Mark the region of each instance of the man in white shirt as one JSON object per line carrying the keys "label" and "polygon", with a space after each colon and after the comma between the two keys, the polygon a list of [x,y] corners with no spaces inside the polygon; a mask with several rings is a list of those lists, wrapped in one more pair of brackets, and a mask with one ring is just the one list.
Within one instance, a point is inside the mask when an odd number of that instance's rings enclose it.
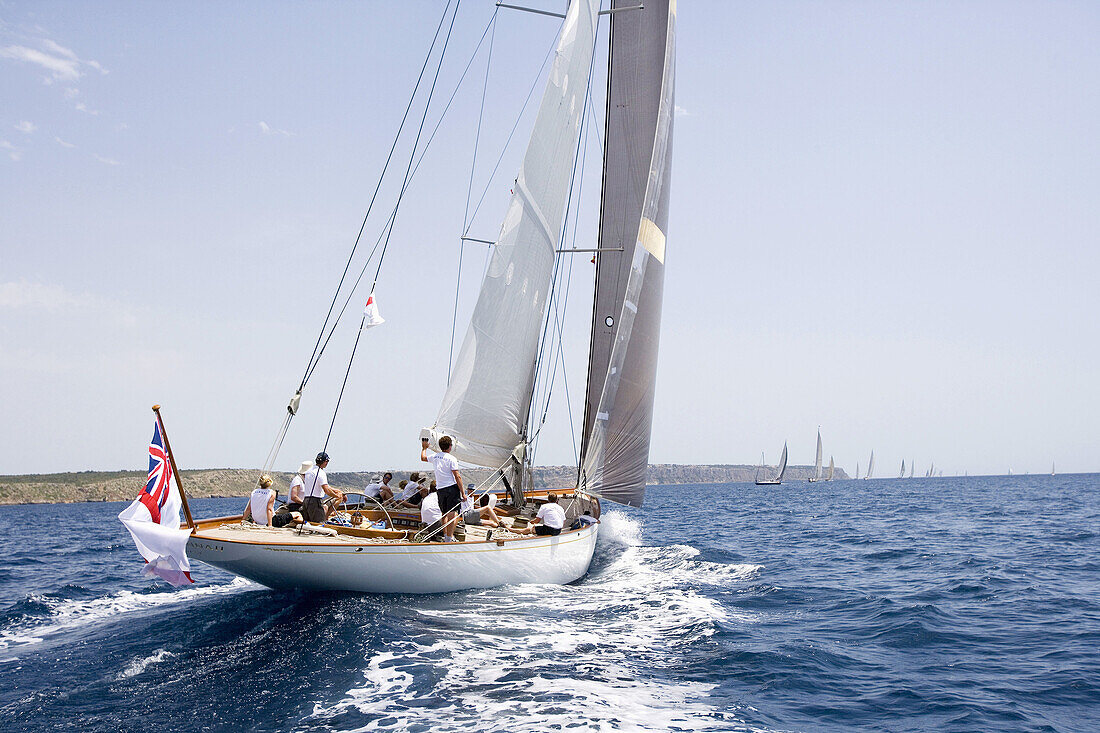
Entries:
{"label": "man in white shirt", "polygon": [[428,490],[424,487],[425,491],[420,492],[424,495],[421,502],[421,520],[425,525],[432,539],[437,537],[443,514],[440,509],[438,502],[438,493],[434,490]]}
{"label": "man in white shirt", "polygon": [[443,513],[444,531],[444,542],[455,542],[454,532],[458,517],[458,509],[466,497],[463,481],[459,473],[457,460],[450,453],[453,443],[449,436],[444,435],[439,440],[440,453],[432,452],[429,447],[429,441],[427,437],[422,438],[422,450],[421,457],[423,461],[432,463],[435,475],[439,507]]}
{"label": "man in white shirt", "polygon": [[326,514],[321,500],[326,494],[337,499],[339,503],[343,502],[345,497],[343,493],[329,485],[325,469],[330,461],[327,453],[321,451],[315,459],[316,465],[309,469],[303,479],[304,488],[303,492],[304,496],[302,513],[307,521],[322,525],[326,518]]}
{"label": "man in white shirt", "polygon": [[287,509],[290,511],[300,511],[302,503],[304,499],[304,478],[310,469],[314,465],[313,461],[303,461],[300,466],[298,473],[292,479],[289,491]]}
{"label": "man in white shirt", "polygon": [[384,483],[375,476],[370,484],[369,482],[364,489],[364,495],[370,498],[379,499],[383,484]]}
{"label": "man in white shirt", "polygon": [[529,526],[521,530],[515,530],[519,534],[533,534],[543,536],[556,536],[560,534],[566,519],[565,511],[558,503],[558,496],[554,493],[550,493],[547,498],[547,502],[541,507]]}

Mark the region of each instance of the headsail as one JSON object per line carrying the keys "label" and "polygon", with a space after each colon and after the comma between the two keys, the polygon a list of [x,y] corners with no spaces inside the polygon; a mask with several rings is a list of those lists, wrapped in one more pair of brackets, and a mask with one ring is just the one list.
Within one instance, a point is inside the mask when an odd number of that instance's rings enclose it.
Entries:
{"label": "headsail", "polygon": [[780,461],[777,474],[775,479],[778,483],[782,481],[787,465],[788,455],[787,444],[785,442]]}
{"label": "headsail", "polygon": [[496,468],[508,464],[514,455],[522,462],[542,322],[546,308],[590,74],[599,0],[573,0],[569,7],[546,88],[510,204],[502,224],[471,320],[433,430],[433,439],[445,433],[455,438],[454,455],[465,462]]}
{"label": "headsail", "polygon": [[870,455],[866,478],[871,479],[873,475],[874,465],[874,454],[873,449]]}
{"label": "headsail", "polygon": [[820,480],[822,477],[822,460],[823,456],[821,435],[819,429],[817,436],[817,441],[815,465],[815,472],[814,476],[815,480]]}
{"label": "headsail", "polygon": [[[612,13],[603,187],[598,261],[579,486],[614,502],[637,506],[643,502],[648,461],[661,312],[671,164],[675,69],[675,0],[655,0],[628,12]],[[612,8],[634,8],[637,0],[613,0]]]}
{"label": "headsail", "polygon": [[835,469],[835,465],[833,457],[831,455],[827,476],[825,480],[828,481],[834,480],[833,479]]}

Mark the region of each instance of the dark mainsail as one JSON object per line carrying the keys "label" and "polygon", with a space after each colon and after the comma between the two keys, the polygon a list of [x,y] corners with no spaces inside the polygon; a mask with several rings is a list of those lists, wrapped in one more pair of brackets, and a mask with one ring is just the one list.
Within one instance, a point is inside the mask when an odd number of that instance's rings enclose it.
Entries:
{"label": "dark mainsail", "polygon": [[613,0],[613,7],[624,11],[612,14],[603,186],[595,296],[579,487],[609,500],[638,507],[644,499],[646,470],[648,464],[663,285],[674,110],[676,0],[647,0],[642,9],[626,9],[636,5],[636,0]]}

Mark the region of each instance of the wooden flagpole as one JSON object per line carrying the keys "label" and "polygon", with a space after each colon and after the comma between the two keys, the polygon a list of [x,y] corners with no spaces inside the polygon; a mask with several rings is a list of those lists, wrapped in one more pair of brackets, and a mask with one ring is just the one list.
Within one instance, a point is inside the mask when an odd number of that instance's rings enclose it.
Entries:
{"label": "wooden flagpole", "polygon": [[182,500],[182,505],[187,522],[188,527],[194,530],[195,525],[190,512],[187,498],[182,485],[179,473],[163,422],[160,412],[160,405],[155,405],[151,407],[156,416],[165,444],[165,448],[169,458],[176,484]]}

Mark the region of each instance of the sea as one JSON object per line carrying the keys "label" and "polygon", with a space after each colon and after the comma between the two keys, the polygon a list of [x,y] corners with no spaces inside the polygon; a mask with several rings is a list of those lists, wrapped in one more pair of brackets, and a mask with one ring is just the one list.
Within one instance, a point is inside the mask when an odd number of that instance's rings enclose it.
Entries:
{"label": "sea", "polygon": [[[18,731],[858,731],[1100,731],[1100,474],[785,483],[767,488],[741,483],[651,487],[642,509],[606,508],[590,573],[568,586],[522,585],[428,596],[383,596],[270,590],[196,562],[193,586],[177,589],[140,576],[142,563],[117,516],[124,503],[0,506],[0,731]],[[244,498],[193,501],[197,517],[239,512]]]}

